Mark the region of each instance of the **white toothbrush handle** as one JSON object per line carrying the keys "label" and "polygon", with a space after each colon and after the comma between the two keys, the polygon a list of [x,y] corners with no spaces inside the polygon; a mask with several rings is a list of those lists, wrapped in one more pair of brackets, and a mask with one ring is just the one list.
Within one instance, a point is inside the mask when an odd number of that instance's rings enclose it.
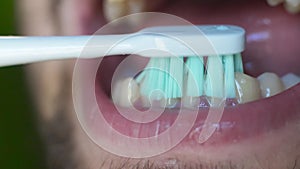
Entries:
{"label": "white toothbrush handle", "polygon": [[71,36],[31,37],[0,37],[0,66],[4,66],[30,63],[34,62],[52,60],[74,58],[91,58],[112,55],[137,54],[141,56],[150,57],[169,57],[192,56],[207,56],[219,54],[235,54],[244,51],[245,34],[245,30],[240,27],[228,25],[207,25],[205,26],[173,26],[155,27],[144,29],[136,33],[129,34],[113,35],[78,36]]}
{"label": "white toothbrush handle", "polygon": [[[0,66],[5,66],[30,63],[42,61],[63,59],[74,58],[89,58],[100,57],[106,55],[107,51],[117,42],[127,35],[98,35],[96,36],[59,36],[39,37],[5,36],[0,37]],[[118,44],[110,54],[115,54],[130,53],[131,49],[131,45],[122,43],[123,44]]]}

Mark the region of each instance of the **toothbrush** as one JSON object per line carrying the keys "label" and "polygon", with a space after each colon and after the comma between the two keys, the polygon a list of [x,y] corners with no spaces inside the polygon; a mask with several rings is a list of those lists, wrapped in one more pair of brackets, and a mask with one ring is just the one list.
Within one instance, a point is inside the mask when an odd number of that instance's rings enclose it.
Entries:
{"label": "toothbrush", "polygon": [[[245,30],[241,27],[230,25],[202,25],[194,26],[189,26],[170,26],[152,27],[144,29],[136,33],[129,34],[109,35],[82,36],[24,37],[0,37],[0,66],[5,66],[51,60],[67,59],[72,58],[94,58],[112,55],[136,54],[150,58],[149,62],[145,70],[136,77],[136,81],[140,84],[140,89],[141,95],[150,96],[153,90],[159,90],[164,92],[164,98],[171,99],[175,98],[180,98],[184,95],[190,97],[197,97],[205,95],[216,98],[235,98],[236,94],[235,91],[234,72],[243,72],[241,53],[244,49],[245,39]],[[161,95],[154,99],[161,99]],[[205,65],[205,56],[207,61]],[[186,80],[186,86],[183,85]]]}
{"label": "toothbrush", "polygon": [[193,26],[170,26],[152,27],[144,29],[136,33],[129,34],[109,35],[81,36],[54,36],[48,37],[4,36],[0,37],[0,66],[6,66],[31,63],[41,61],[67,59],[72,58],[93,58],[111,55],[118,55],[133,54],[137,53],[142,56],[149,57],[163,57],[200,56],[204,56],[239,53],[244,50],[244,36],[245,32],[243,28],[231,25],[211,25]]}
{"label": "toothbrush", "polygon": [[[216,26],[210,27],[204,27],[204,35],[206,30],[218,30],[210,35],[209,40],[213,36],[220,39],[211,41],[212,44],[218,52],[216,53],[212,52],[210,53],[204,49],[197,50],[197,54],[187,53],[175,55],[179,57],[157,57],[150,58],[149,62],[146,67],[135,79],[140,86],[140,92],[142,96],[150,98],[153,100],[157,100],[166,99],[167,103],[165,104],[172,104],[171,99],[176,99],[186,97],[196,98],[202,96],[208,96],[214,98],[218,98],[222,99],[227,98],[231,99],[236,98],[235,81],[235,72],[243,72],[243,68],[241,52],[244,48],[244,30],[240,28],[239,35],[234,38],[238,38],[234,40],[233,36],[226,36],[222,39],[218,36],[222,36],[224,30],[235,28],[236,27],[222,26]],[[154,94],[154,98],[151,96],[156,89],[164,94]],[[211,100],[211,105],[220,104],[215,100]]]}

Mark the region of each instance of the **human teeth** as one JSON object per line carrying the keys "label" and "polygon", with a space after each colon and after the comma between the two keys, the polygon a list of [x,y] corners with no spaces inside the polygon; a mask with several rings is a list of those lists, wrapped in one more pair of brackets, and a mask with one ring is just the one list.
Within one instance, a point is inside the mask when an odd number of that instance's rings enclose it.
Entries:
{"label": "human teeth", "polygon": [[244,103],[260,99],[261,97],[261,93],[259,84],[258,80],[252,77],[242,73],[238,72],[236,72],[235,75],[235,80],[237,99],[238,103]]}
{"label": "human teeth", "polygon": [[159,108],[173,108],[177,107],[180,100],[181,99],[167,99],[163,98],[159,99],[154,99],[150,97],[150,98],[145,97],[141,97],[141,99],[143,107],[150,108],[150,107]]}
{"label": "human teeth", "polygon": [[284,90],[284,86],[281,80],[275,73],[271,73],[267,72],[260,75],[257,79],[259,80],[261,92],[263,98],[268,97],[270,97],[283,91]]}
{"label": "human teeth", "polygon": [[284,85],[285,89],[287,89],[299,83],[300,83],[300,77],[292,73],[289,73],[287,74],[282,77],[281,78],[282,81]]}
{"label": "human teeth", "polygon": [[198,108],[198,107],[200,103],[200,97],[195,97],[187,96],[183,98],[182,101],[184,103],[182,103],[184,107],[192,109]]}
{"label": "human teeth", "polygon": [[[154,11],[154,10],[159,7],[164,3],[168,1],[166,0],[150,0],[152,1],[146,0],[104,0],[103,5],[104,16],[105,16],[108,21],[111,21],[120,17],[135,13],[150,11]],[[137,22],[135,21],[140,19],[139,18],[130,18],[129,17],[130,21]]]}
{"label": "human teeth", "polygon": [[153,92],[150,97],[142,96],[141,99],[143,107],[147,107],[148,108],[152,107],[157,108],[173,108],[177,107],[179,102],[180,102],[180,99],[176,98],[165,98],[163,94],[159,92]]}
{"label": "human teeth", "polygon": [[141,98],[141,102],[143,106],[144,107],[148,108],[152,107],[156,108],[160,107],[164,107],[166,105],[166,101],[165,100],[164,95],[161,91],[157,90],[155,90],[149,95],[151,96],[146,96],[142,95]]}
{"label": "human teeth", "polygon": [[146,108],[150,108],[151,106],[151,104],[149,98],[144,96],[141,96],[140,99],[142,107]]}
{"label": "human teeth", "polygon": [[286,0],[267,0],[267,3],[271,6],[275,6],[285,1]]}
{"label": "human teeth", "polygon": [[122,107],[132,107],[134,102],[140,97],[139,88],[138,84],[136,82],[133,78],[126,78],[126,79],[118,81],[114,86],[112,92],[112,98],[114,103]]}
{"label": "human teeth", "polygon": [[[132,0],[104,0],[103,5],[104,15],[108,21],[111,21],[123,16],[127,15],[131,13],[130,11],[129,4],[132,3]],[[137,0],[137,4],[140,4],[141,0],[139,3]]]}
{"label": "human teeth", "polygon": [[286,0],[284,5],[286,10],[291,13],[298,13],[300,10],[300,0]]}
{"label": "human teeth", "polygon": [[300,12],[300,0],[267,0],[267,3],[271,6],[276,6],[282,3],[284,3],[284,6],[287,11],[291,13],[296,13]]}
{"label": "human teeth", "polygon": [[179,102],[181,100],[174,98],[171,98],[167,99],[162,99],[160,103],[161,103],[161,107],[164,108],[175,108]]}

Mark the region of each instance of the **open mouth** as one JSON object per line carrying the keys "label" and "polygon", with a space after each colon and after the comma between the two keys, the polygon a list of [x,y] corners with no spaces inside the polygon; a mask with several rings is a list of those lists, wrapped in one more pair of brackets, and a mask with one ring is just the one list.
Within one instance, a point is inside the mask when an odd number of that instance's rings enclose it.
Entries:
{"label": "open mouth", "polygon": [[[237,0],[221,1],[190,0],[186,1],[179,0],[177,1],[169,1],[162,3],[156,8],[158,12],[163,12],[175,15],[183,18],[195,24],[228,24],[241,26],[246,29],[246,49],[243,53],[243,60],[245,73],[251,76],[256,77],[265,72],[273,72],[280,76],[290,73],[300,75],[299,63],[300,48],[298,47],[300,34],[300,15],[287,12],[282,6],[270,7],[266,2],[258,0],[252,1],[241,1]],[[261,152],[260,148],[264,147],[267,151],[272,152],[272,147],[286,147],[280,143],[287,141],[293,143],[299,150],[299,137],[296,132],[299,131],[300,106],[299,102],[300,98],[300,83],[276,95],[266,98],[262,98],[251,102],[225,107],[221,120],[218,124],[216,132],[205,142],[200,144],[198,139],[205,120],[208,114],[209,107],[201,107],[198,111],[198,115],[192,128],[186,136],[172,153],[189,155],[206,150],[218,147],[218,151],[214,150],[209,154],[222,158],[220,154],[216,155],[225,147],[232,147],[228,153],[246,149],[245,154]],[[99,107],[104,116],[114,129],[127,136],[139,138],[144,138],[158,135],[167,130],[168,126],[172,126],[179,112],[179,108],[174,108],[166,109],[161,117],[147,124],[139,124],[129,121],[121,116],[118,111],[111,98],[111,83],[113,74],[118,66],[126,57],[112,56],[103,59],[97,73],[95,81],[95,93]],[[81,34],[87,34],[95,32],[105,21],[104,14],[99,13],[99,7],[103,7],[101,2],[95,2],[91,0],[91,5],[88,10],[82,10],[81,17],[80,30]],[[90,117],[86,118],[91,128],[97,128],[99,121]],[[125,108],[124,111],[132,111]],[[171,156],[167,152],[166,157]],[[256,147],[250,150],[249,147]],[[237,145],[233,149],[232,145]],[[288,152],[293,150],[285,150]]]}

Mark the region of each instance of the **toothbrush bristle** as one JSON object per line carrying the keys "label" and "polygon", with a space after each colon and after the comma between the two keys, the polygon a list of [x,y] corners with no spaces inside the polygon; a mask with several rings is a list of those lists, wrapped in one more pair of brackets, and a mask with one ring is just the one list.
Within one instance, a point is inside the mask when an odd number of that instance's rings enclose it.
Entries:
{"label": "toothbrush bristle", "polygon": [[225,97],[228,98],[234,98],[236,97],[235,86],[235,79],[234,75],[235,71],[234,62],[234,55],[226,55],[222,57],[223,61],[224,71],[224,85]]}
{"label": "toothbrush bristle", "polygon": [[239,72],[242,73],[245,71],[243,69],[242,56],[239,52],[238,54],[235,54],[234,57],[234,64],[235,72]]}
{"label": "toothbrush bristle", "polygon": [[204,81],[205,85],[205,95],[210,97],[223,98],[224,96],[224,87],[223,89],[224,83],[224,70],[222,60],[222,56],[217,56],[208,56],[207,60],[206,71],[206,80]]}
{"label": "toothbrush bristle", "polygon": [[[205,96],[217,98],[230,98],[228,99],[236,98],[235,79],[235,72],[243,72],[242,56],[239,53],[237,54],[210,56],[207,57],[207,62],[205,63],[205,56],[197,56],[183,57],[173,58],[175,57],[167,58],[151,58],[143,72],[136,77],[136,81],[139,83],[141,95],[155,100],[166,99],[180,98],[184,96],[191,97],[196,97]],[[152,95],[154,91],[159,91],[159,94]]]}
{"label": "toothbrush bristle", "polygon": [[137,76],[136,80],[140,85],[141,95],[149,97],[154,97],[153,100],[159,100],[163,97],[168,98],[182,98],[182,91],[183,79],[184,73],[183,75],[184,67],[183,69],[184,64],[183,57],[179,57],[177,58],[151,58],[148,63],[145,69],[142,73]]}
{"label": "toothbrush bristle", "polygon": [[204,92],[204,83],[203,85],[204,77],[204,61],[203,57],[188,57],[186,60],[185,70],[186,80],[186,84],[184,87],[186,96],[195,97],[202,96]]}

